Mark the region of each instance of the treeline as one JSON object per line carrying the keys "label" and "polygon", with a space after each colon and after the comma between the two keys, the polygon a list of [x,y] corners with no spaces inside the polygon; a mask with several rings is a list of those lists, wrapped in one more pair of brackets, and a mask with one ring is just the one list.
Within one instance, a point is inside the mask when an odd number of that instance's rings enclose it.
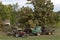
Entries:
{"label": "treeline", "polygon": [[[35,0],[31,1],[31,3],[34,7],[33,11],[32,8],[26,7],[19,8],[18,5],[18,3],[11,5],[12,4],[7,5],[3,5],[1,1],[0,4],[0,25],[2,21],[6,19],[9,19],[10,20],[10,24],[13,26],[18,25],[19,23],[19,27],[28,27],[29,28],[30,27],[41,26],[45,25],[44,26],[46,25],[47,26],[53,25],[50,27],[54,27],[52,26],[57,23],[59,20],[59,15],[57,13],[59,12],[53,12],[54,6],[52,2],[50,1],[52,0]],[[29,4],[30,4],[30,3],[29,2]]]}

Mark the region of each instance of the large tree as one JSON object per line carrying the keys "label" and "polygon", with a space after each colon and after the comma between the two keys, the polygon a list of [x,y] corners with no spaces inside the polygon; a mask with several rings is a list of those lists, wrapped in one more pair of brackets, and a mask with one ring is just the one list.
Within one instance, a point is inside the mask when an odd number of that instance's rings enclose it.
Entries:
{"label": "large tree", "polygon": [[34,19],[39,23],[36,25],[51,25],[55,23],[56,22],[55,17],[56,16],[53,11],[54,7],[53,2],[52,4],[51,0],[31,0],[32,5],[33,3],[34,9],[34,13],[35,17],[34,15],[35,18]]}

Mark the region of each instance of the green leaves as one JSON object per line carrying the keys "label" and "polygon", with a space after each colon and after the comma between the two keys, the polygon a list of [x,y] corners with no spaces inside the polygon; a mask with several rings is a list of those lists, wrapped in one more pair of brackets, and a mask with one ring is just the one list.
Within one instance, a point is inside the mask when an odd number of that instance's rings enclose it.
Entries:
{"label": "green leaves", "polygon": [[[0,16],[2,20],[9,19],[10,19],[10,21],[11,25],[15,26],[17,23],[21,23],[19,24],[24,27],[25,26],[30,25],[30,27],[34,27],[38,25],[38,26],[41,25],[48,25],[55,24],[59,19],[58,18],[59,16],[53,12],[54,6],[52,2],[50,1],[52,0],[31,0],[31,5],[32,3],[34,7],[34,12],[31,8],[27,7],[18,8],[20,7],[18,7],[18,3],[17,3],[13,5],[3,5],[0,1]],[[30,0],[29,0],[29,1],[30,1]]]}
{"label": "green leaves", "polygon": [[53,2],[52,4],[51,0],[36,0],[32,1],[32,3],[34,7],[34,12],[35,18],[33,19],[37,19],[38,23],[41,25],[43,25],[54,24],[56,20],[54,18],[55,16],[53,11],[54,7]]}
{"label": "green leaves", "polygon": [[[34,15],[32,9],[28,7],[22,7],[19,11],[19,16],[20,16],[18,21],[21,25],[24,24],[26,26],[25,24],[29,25],[27,24],[33,25],[31,24],[30,24],[29,20],[32,19],[30,20],[34,19]],[[17,16],[18,16],[18,15],[17,14]],[[31,20],[31,22],[32,22],[32,21]]]}

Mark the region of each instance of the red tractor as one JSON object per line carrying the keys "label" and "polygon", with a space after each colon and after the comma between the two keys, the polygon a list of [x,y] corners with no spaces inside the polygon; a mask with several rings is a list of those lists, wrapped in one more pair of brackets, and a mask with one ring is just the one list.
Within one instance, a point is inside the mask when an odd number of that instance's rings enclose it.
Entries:
{"label": "red tractor", "polygon": [[22,30],[19,30],[13,29],[12,32],[8,32],[7,35],[9,36],[20,37],[27,37],[27,33]]}
{"label": "red tractor", "polygon": [[15,33],[15,37],[27,37],[27,33],[21,30],[19,30]]}

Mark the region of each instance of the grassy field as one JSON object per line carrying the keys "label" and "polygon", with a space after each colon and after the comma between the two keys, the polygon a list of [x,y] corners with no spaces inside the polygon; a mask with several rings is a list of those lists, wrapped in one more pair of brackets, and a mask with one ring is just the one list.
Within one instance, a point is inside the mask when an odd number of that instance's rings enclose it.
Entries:
{"label": "grassy field", "polygon": [[[34,36],[25,37],[25,38],[20,37],[18,38],[10,36],[6,36],[5,34],[0,32],[0,40],[60,40],[60,27],[58,28],[56,28],[55,33],[54,35],[46,35]],[[57,26],[60,26],[60,22],[59,22]]]}

